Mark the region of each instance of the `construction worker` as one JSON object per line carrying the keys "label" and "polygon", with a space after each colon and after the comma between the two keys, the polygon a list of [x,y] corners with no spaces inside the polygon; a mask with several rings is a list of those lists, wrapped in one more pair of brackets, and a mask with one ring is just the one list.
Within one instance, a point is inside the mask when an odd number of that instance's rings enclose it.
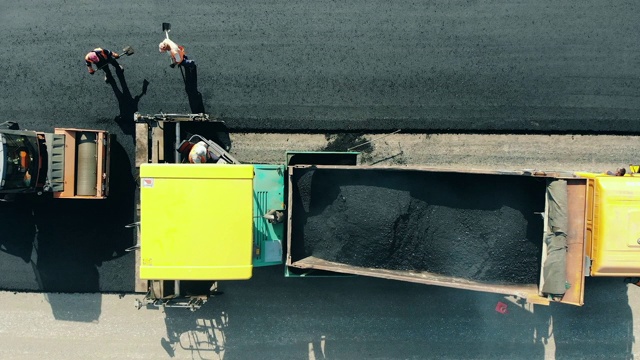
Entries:
{"label": "construction worker", "polygon": [[200,141],[193,145],[193,146],[189,152],[188,158],[190,163],[198,163],[217,162],[220,158],[216,154],[209,150],[207,145],[205,141]]}
{"label": "construction worker", "polygon": [[195,62],[187,58],[184,47],[177,44],[171,40],[168,37],[159,44],[159,52],[169,52],[170,57],[172,62],[170,65],[172,68],[176,66],[191,67],[195,66]]}
{"label": "construction worker", "polygon": [[624,168],[617,168],[615,172],[611,171],[607,171],[606,173],[607,175],[616,176],[624,176],[626,173],[626,169]]}
{"label": "construction worker", "polygon": [[[105,72],[105,82],[107,82],[112,76],[108,66],[110,64],[115,67],[116,70],[123,71],[123,67],[116,61],[120,56],[118,53],[110,51],[106,49],[101,48],[97,48],[85,55],[85,62],[89,72],[92,76],[95,72],[95,71],[101,69]],[[96,70],[93,69],[94,64],[96,66]]]}

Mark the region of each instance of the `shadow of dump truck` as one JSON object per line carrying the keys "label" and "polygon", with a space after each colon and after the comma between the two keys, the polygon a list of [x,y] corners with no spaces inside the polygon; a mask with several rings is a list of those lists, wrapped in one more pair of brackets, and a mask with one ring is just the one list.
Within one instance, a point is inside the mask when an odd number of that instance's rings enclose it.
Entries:
{"label": "shadow of dump truck", "polygon": [[80,293],[105,292],[132,292],[134,288],[134,257],[124,250],[134,244],[134,234],[123,226],[132,222],[135,185],[130,169],[130,162],[124,150],[118,143],[113,142],[111,153],[111,195],[105,200],[56,199],[46,195],[20,198],[13,203],[0,203],[0,226],[5,230],[0,239],[0,269],[5,275],[0,280],[0,289],[8,290]]}

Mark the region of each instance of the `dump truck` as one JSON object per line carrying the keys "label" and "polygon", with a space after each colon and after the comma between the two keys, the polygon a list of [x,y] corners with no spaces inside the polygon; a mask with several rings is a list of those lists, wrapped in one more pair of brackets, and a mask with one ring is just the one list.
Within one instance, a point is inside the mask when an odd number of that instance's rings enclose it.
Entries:
{"label": "dump truck", "polygon": [[53,133],[40,132],[20,129],[16,123],[4,122],[0,128],[0,194],[3,200],[10,201],[20,194],[52,192],[55,198],[91,199],[105,199],[109,191],[109,166],[110,140],[108,132],[100,130],[92,130],[68,128],[56,128]]}
{"label": "dump truck", "polygon": [[520,171],[478,171],[399,166],[384,167],[358,165],[356,153],[303,153],[289,152],[282,164],[191,164],[145,163],[140,165],[140,260],[137,267],[142,288],[148,290],[146,298],[135,305],[200,307],[217,289],[217,280],[242,280],[251,278],[253,267],[284,264],[286,277],[306,277],[342,274],[365,276],[509,295],[537,304],[562,303],[583,306],[585,276],[636,277],[640,275],[640,230],[635,219],[640,198],[640,173],[621,176],[582,172],[524,170]]}
{"label": "dump truck", "polygon": [[[639,275],[640,242],[634,219],[640,194],[640,176],[616,177],[602,174],[539,172],[481,172],[418,168],[414,169],[319,165],[295,165],[283,171],[282,167],[265,168],[261,165],[200,165],[142,165],[142,254],[141,277],[151,280],[237,280],[250,278],[252,266],[285,262],[288,276],[311,276],[318,271],[368,276],[516,296],[535,304],[548,304],[552,301],[575,305],[584,305],[584,281],[587,276],[632,277]],[[226,205],[198,208],[199,217],[189,210],[196,203]],[[288,178],[286,204],[278,204],[285,189],[281,181]],[[170,213],[166,211],[166,199],[173,199]],[[265,171],[275,178],[265,179]],[[287,240],[282,242],[284,226]],[[272,214],[284,212],[279,219]]]}
{"label": "dump truck", "polygon": [[582,172],[507,171],[482,171],[395,167],[384,168],[304,165],[289,167],[286,265],[301,270],[322,270],[517,296],[535,304],[547,304],[552,301],[575,305],[584,305],[584,284],[586,276],[637,277],[640,273],[640,235],[636,219],[640,197],[640,176],[633,174],[622,177]]}

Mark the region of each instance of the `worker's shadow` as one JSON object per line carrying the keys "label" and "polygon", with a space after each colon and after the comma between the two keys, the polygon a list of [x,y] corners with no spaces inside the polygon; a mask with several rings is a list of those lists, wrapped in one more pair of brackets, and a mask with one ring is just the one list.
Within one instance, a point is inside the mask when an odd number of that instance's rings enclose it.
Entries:
{"label": "worker's shadow", "polygon": [[111,86],[118,101],[119,109],[119,115],[116,116],[114,120],[120,127],[125,134],[130,135],[135,133],[134,115],[138,110],[138,105],[141,98],[146,94],[149,83],[146,79],[144,79],[141,93],[133,97],[130,91],[123,71],[119,69],[115,71],[121,88],[121,90],[118,86],[115,79],[110,72],[107,72],[107,81]]}
{"label": "worker's shadow", "polygon": [[[229,135],[229,131],[224,122],[218,121],[213,122],[185,122],[181,124],[182,137],[187,138],[194,134],[200,135],[215,142],[229,152],[231,148],[231,140]],[[197,66],[194,64],[187,66],[181,66],[180,69],[184,82],[186,94],[187,94],[191,113],[195,114],[202,113],[207,113],[203,102],[202,95],[198,90],[197,70]]]}
{"label": "worker's shadow", "polygon": [[180,67],[184,82],[186,92],[188,97],[191,113],[205,113],[204,102],[203,104],[202,94],[198,91],[197,76],[197,66],[194,64],[187,66],[182,66]]}

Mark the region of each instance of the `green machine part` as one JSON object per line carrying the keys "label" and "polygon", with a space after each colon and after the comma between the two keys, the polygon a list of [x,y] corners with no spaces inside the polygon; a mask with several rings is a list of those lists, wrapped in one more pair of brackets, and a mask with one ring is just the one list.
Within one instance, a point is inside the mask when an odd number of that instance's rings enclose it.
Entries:
{"label": "green machine part", "polygon": [[285,212],[284,193],[285,165],[254,165],[254,181],[253,185],[254,189],[254,235],[253,258],[253,266],[258,267],[283,264],[283,250],[285,222],[270,221],[265,215],[281,210],[283,217]]}

